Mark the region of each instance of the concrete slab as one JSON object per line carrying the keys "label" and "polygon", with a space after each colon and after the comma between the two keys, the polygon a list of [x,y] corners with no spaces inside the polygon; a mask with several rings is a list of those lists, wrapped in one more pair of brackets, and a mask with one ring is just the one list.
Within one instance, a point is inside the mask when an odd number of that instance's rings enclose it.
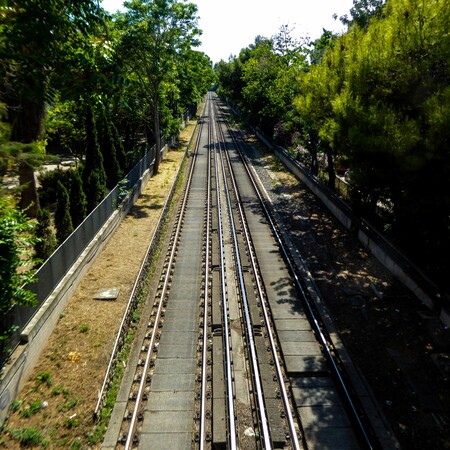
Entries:
{"label": "concrete slab", "polygon": [[160,358],[156,360],[154,374],[162,374],[173,373],[184,374],[195,373],[196,367],[196,358],[178,358],[174,359],[170,358]]}
{"label": "concrete slab", "polygon": [[287,318],[283,319],[279,318],[275,318],[275,327],[278,332],[283,331],[302,331],[311,330],[311,326],[309,322],[306,318],[300,317],[294,318]]}
{"label": "concrete slab", "polygon": [[189,312],[191,309],[195,313],[197,313],[198,306],[199,302],[199,298],[188,298],[184,295],[177,298],[172,297],[171,293],[170,299],[167,304],[166,311],[173,311],[182,310],[185,312]]}
{"label": "concrete slab", "polygon": [[360,447],[351,429],[349,428],[342,428],[328,427],[330,428],[318,429],[313,429],[305,430],[305,434],[308,450],[360,450]]}
{"label": "concrete slab", "polygon": [[305,429],[312,428],[343,427],[351,426],[349,420],[342,406],[334,405],[325,405],[321,406],[305,406],[297,408],[302,424]]}
{"label": "concrete slab", "polygon": [[106,289],[101,289],[94,293],[94,294],[93,298],[97,300],[116,300],[119,295],[120,292],[120,288],[104,288]]}
{"label": "concrete slab", "polygon": [[172,330],[170,326],[164,328],[164,331],[161,336],[160,342],[160,346],[167,345],[180,345],[180,343],[187,346],[196,346],[198,339],[198,329],[191,331],[186,331]]}
{"label": "concrete slab", "polygon": [[153,375],[151,383],[151,392],[161,392],[165,391],[168,392],[172,392],[175,397],[179,391],[193,391],[195,386],[194,374],[170,374],[166,373],[162,374],[158,373]]}
{"label": "concrete slab", "polygon": [[[166,410],[162,411],[145,411],[144,418],[143,430],[145,430],[145,434],[163,433],[169,435],[172,433],[188,433],[192,432],[194,420],[192,411],[181,411]],[[153,446],[148,448],[159,448]]]}
{"label": "concrete slab", "polygon": [[184,391],[180,391],[174,394],[173,392],[162,391],[160,392],[152,392],[146,407],[146,410],[151,411],[160,411],[164,410],[179,411],[193,411],[194,405],[194,395],[192,392]]}
{"label": "concrete slab", "polygon": [[324,376],[317,376],[313,377],[294,377],[290,378],[291,387],[295,388],[296,387],[301,389],[305,388],[320,387],[329,387],[334,386],[334,382],[330,377]]}
{"label": "concrete slab", "polygon": [[270,309],[274,320],[285,319],[306,319],[306,315],[301,307],[296,300],[293,300],[285,298],[278,301],[274,305],[272,301]]}
{"label": "concrete slab", "polygon": [[166,450],[191,450],[192,444],[192,433],[171,433],[167,434],[155,433],[144,433],[141,437],[140,443],[138,448],[145,450],[151,449]]}
{"label": "concrete slab", "polygon": [[198,329],[198,318],[196,314],[195,317],[174,317],[169,315],[164,318],[164,322],[163,327],[167,330],[168,326],[171,329],[176,329],[180,331],[191,331],[197,327]]}
{"label": "concrete slab", "polygon": [[227,439],[227,419],[226,402],[225,398],[218,398],[214,397],[212,407],[213,418],[212,429],[212,443],[215,448],[225,448],[226,443]]}
{"label": "concrete slab", "polygon": [[158,354],[157,358],[192,358],[196,356],[196,348],[197,347],[193,346],[167,344],[163,346],[161,344],[158,349]]}
{"label": "concrete slab", "polygon": [[336,405],[341,405],[340,399],[338,393],[334,387],[318,387],[302,388],[294,387],[292,390],[295,401],[297,406],[317,406],[324,405],[322,406]]}
{"label": "concrete slab", "polygon": [[325,360],[322,356],[308,356],[285,356],[284,358],[287,372],[291,375],[294,374],[310,374],[327,373],[328,369]]}
{"label": "concrete slab", "polygon": [[317,340],[314,334],[311,330],[299,331],[301,330],[294,330],[290,331],[278,331],[278,337],[281,342],[316,342]]}
{"label": "concrete slab", "polygon": [[281,342],[281,348],[284,356],[291,356],[300,355],[302,356],[307,355],[311,355],[318,356],[322,354],[319,344],[317,342],[313,342],[307,341],[309,342]]}

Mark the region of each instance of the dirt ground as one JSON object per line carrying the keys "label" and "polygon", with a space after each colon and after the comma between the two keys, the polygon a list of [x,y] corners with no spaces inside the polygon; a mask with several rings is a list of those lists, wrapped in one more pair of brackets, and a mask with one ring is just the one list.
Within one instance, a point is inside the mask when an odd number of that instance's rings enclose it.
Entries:
{"label": "dirt ground", "polygon": [[[181,133],[179,150],[170,150],[160,165],[159,173],[150,179],[144,191],[130,212],[124,219],[84,277],[61,317],[43,352],[39,363],[14,404],[6,429],[0,437],[0,442],[4,448],[20,448],[20,439],[36,443],[35,448],[56,448],[73,449],[100,448],[101,443],[91,444],[95,439],[93,414],[114,341],[131,291],[168,193],[173,183],[195,125],[194,120]],[[93,299],[97,291],[109,288],[120,288],[119,297],[112,302]]]}
{"label": "dirt ground", "polygon": [[[261,149],[254,157],[275,204],[284,213],[283,217],[331,312],[348,351],[368,381],[381,407],[404,449],[450,449],[448,426],[450,391],[448,353],[450,349],[449,331],[371,256],[361,248],[355,236],[345,230],[323,207],[314,196],[283,170],[272,154]],[[136,206],[123,222],[88,272],[61,318],[43,353],[40,361],[16,402],[6,429],[0,437],[3,448],[21,448],[17,440],[28,428],[39,433],[35,447],[74,449],[100,448],[101,443],[89,444],[94,433],[93,412],[114,338],[139,267],[173,178],[182,158],[182,151],[170,151],[161,166],[159,174],[151,180]],[[120,287],[120,295],[115,302],[103,302],[91,298],[99,288]],[[186,143],[194,127],[191,123],[182,136]],[[272,168],[268,176],[266,167]]]}

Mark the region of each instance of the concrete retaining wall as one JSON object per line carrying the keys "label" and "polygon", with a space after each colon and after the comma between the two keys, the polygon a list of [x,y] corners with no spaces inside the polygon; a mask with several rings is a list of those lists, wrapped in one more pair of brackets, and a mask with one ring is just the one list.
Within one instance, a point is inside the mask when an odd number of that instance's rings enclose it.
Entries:
{"label": "concrete retaining wall", "polygon": [[[4,423],[7,416],[9,407],[14,400],[29,377],[60,317],[83,277],[90,267],[95,259],[135,202],[144,189],[153,174],[152,169],[148,169],[143,175],[119,208],[114,212],[96,236],[79,257],[71,269],[64,277],[53,292],[44,302],[21,334],[21,343],[13,353],[9,361],[5,366],[1,375],[0,394],[0,424]],[[168,148],[166,145],[162,151],[163,157],[167,154]]]}
{"label": "concrete retaining wall", "polygon": [[274,143],[257,130],[254,130],[258,138],[267,146],[273,150],[276,155],[289,171],[301,181],[315,194],[346,229],[355,231],[362,245],[368,250],[426,306],[437,313],[444,324],[450,327],[450,308],[439,297],[437,287],[428,279],[397,249],[389,242],[381,236],[368,224],[354,216],[348,205],[330,191],[314,177],[303,169],[287,151]]}

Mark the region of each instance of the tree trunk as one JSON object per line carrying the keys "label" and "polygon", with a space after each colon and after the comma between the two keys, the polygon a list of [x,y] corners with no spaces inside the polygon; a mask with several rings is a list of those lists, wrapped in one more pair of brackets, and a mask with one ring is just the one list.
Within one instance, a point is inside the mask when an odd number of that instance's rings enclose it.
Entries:
{"label": "tree trunk", "polygon": [[318,175],[319,167],[318,165],[317,150],[315,149],[311,150],[310,149],[311,163],[311,171],[312,175],[316,176]]}
{"label": "tree trunk", "polygon": [[161,136],[159,118],[159,113],[158,100],[154,101],[153,116],[154,126],[155,148],[155,157],[153,171],[153,175],[158,174],[161,155]]}
{"label": "tree trunk", "polygon": [[326,145],[326,151],[325,149],[327,160],[327,170],[329,179],[328,180],[328,186],[333,192],[335,189],[335,178],[336,178],[334,166],[334,161],[331,147],[328,145]]}

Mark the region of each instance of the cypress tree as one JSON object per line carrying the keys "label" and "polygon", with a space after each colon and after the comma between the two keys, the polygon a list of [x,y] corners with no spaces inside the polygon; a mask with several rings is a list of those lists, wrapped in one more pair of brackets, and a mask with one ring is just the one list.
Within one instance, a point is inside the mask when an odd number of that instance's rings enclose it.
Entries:
{"label": "cypress tree", "polygon": [[92,211],[102,200],[104,196],[104,188],[102,191],[101,187],[102,183],[101,182],[102,174],[100,170],[94,170],[90,172],[90,173],[85,186],[87,193],[86,197],[87,199],[87,205],[88,211]]}
{"label": "cypress tree", "polygon": [[[91,211],[99,202],[104,197],[106,190],[106,177],[103,162],[103,158],[98,143],[96,125],[95,120],[91,106],[87,106],[86,123],[86,157],[83,172],[83,185],[86,195],[88,203],[88,210]],[[91,175],[95,172],[94,176]]]}
{"label": "cypress tree", "polygon": [[44,261],[49,258],[54,251],[56,247],[56,238],[51,226],[50,212],[46,209],[39,209],[37,216],[37,224],[35,228],[35,235],[38,240],[35,245],[36,258],[40,259]]}
{"label": "cypress tree", "polygon": [[57,230],[56,235],[58,243],[61,244],[73,231],[73,226],[70,214],[70,201],[68,192],[64,185],[58,180],[57,204],[55,212],[55,225]]}
{"label": "cypress tree", "polygon": [[104,159],[103,163],[106,175],[106,184],[109,189],[113,189],[121,179],[121,170],[116,155],[116,148],[111,128],[110,120],[106,113],[104,106],[102,104],[101,109],[101,118],[100,135],[101,149]]}
{"label": "cypress tree", "polygon": [[87,213],[87,199],[83,187],[82,178],[81,180],[80,172],[77,170],[72,172],[72,176],[70,192],[70,213],[72,222],[75,229],[85,218]]}

